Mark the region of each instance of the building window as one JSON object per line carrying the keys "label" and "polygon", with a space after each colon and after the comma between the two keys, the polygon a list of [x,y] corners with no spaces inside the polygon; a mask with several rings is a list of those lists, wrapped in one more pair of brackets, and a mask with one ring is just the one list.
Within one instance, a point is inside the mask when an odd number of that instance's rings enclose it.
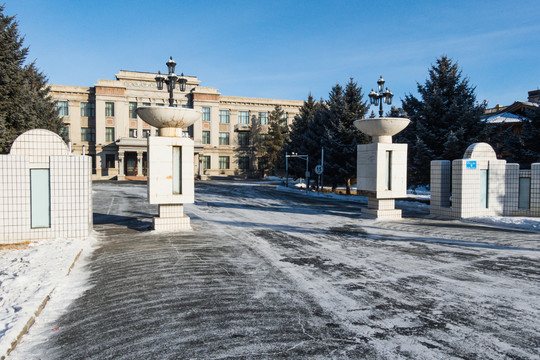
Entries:
{"label": "building window", "polygon": [[55,104],[55,108],[58,112],[58,115],[63,116],[67,116],[69,115],[68,108],[68,101],[56,101]]}
{"label": "building window", "polygon": [[243,156],[238,158],[238,166],[240,170],[249,170],[249,157],[245,156]]}
{"label": "building window", "polygon": [[283,126],[287,126],[287,113],[284,113],[281,117],[280,125],[281,124]]}
{"label": "building window", "polygon": [[143,137],[143,138],[147,138],[151,136],[151,130],[149,129],[143,129],[142,133]]}
{"label": "building window", "polygon": [[68,124],[64,124],[64,125],[61,136],[69,140],[70,134],[70,125]]}
{"label": "building window", "polygon": [[202,143],[205,144],[210,144],[210,131],[202,131]]}
{"label": "building window", "polygon": [[261,170],[267,169],[268,165],[267,164],[267,158],[265,157],[259,157],[258,160],[258,169]]}
{"label": "building window", "polygon": [[219,145],[229,145],[229,133],[227,132],[220,132],[219,135]]}
{"label": "building window", "polygon": [[202,160],[201,164],[203,169],[210,169],[211,165],[211,157],[209,156],[202,156]]}
{"label": "building window", "polygon": [[230,167],[230,160],[229,156],[219,156],[219,169],[229,169]]}
{"label": "building window", "polygon": [[[129,117],[132,118],[136,119],[137,117],[136,110],[137,106],[137,102],[129,102]],[[110,115],[113,116],[115,115]]]}
{"label": "building window", "polygon": [[90,142],[94,142],[95,140],[95,129],[93,128],[81,127],[81,140],[83,141]]}
{"label": "building window", "polygon": [[165,105],[162,103],[157,103],[156,106],[164,107],[163,106]]}
{"label": "building window", "polygon": [[95,104],[93,103],[85,102],[81,102],[81,117],[94,117],[95,115]]}
{"label": "building window", "polygon": [[142,106],[151,106],[151,103],[145,102],[144,103],[143,101]]}
{"label": "building window", "polygon": [[210,108],[208,107],[203,107],[202,110],[203,114],[202,115],[202,120],[205,121],[210,121]]}
{"label": "building window", "polygon": [[238,133],[238,145],[241,146],[248,146],[249,144],[249,134],[247,133]]}
{"label": "building window", "polygon": [[219,122],[222,123],[229,123],[230,121],[230,111],[228,110],[220,110],[219,115]]}
{"label": "building window", "polygon": [[106,102],[105,105],[105,116],[112,117],[114,117],[114,102]]}
{"label": "building window", "polygon": [[268,139],[268,134],[259,134],[259,141],[263,143]]}
{"label": "building window", "polygon": [[107,169],[114,168],[115,168],[115,155],[113,154],[106,154],[105,157],[105,164]]}
{"label": "building window", "polygon": [[132,138],[137,138],[137,129],[129,129],[129,137]]}
{"label": "building window", "polygon": [[106,134],[105,132],[106,137],[106,141],[109,142],[114,142],[115,140],[115,131],[114,127],[106,127]]}
{"label": "building window", "polygon": [[155,129],[155,135],[158,136],[159,136],[159,129]]}
{"label": "building window", "polygon": [[260,124],[268,124],[268,113],[266,112],[259,112],[258,115],[258,119]]}
{"label": "building window", "polygon": [[249,111],[239,111],[238,116],[238,122],[241,124],[249,124]]}

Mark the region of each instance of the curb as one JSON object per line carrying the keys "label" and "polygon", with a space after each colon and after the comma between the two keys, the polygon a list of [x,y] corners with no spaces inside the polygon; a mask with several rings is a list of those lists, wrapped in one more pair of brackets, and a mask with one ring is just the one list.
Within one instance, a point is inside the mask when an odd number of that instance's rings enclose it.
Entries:
{"label": "curb", "polygon": [[[10,348],[7,350],[6,355],[0,356],[0,360],[5,360],[21,341],[24,335],[28,332],[35,322],[37,317],[41,314],[42,310],[44,309],[55,289],[54,287],[49,293],[43,300],[38,308],[35,312],[33,316],[31,316],[15,340],[11,344]],[[83,252],[82,248],[76,256],[68,270],[66,276],[69,276],[75,264]]]}

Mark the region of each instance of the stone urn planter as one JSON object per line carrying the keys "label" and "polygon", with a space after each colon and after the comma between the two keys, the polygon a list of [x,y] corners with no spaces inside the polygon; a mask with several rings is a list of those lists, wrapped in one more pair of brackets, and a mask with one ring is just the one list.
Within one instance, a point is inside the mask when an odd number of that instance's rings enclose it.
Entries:
{"label": "stone urn planter", "polygon": [[157,231],[174,231],[191,229],[189,217],[184,214],[184,204],[194,202],[194,142],[188,137],[183,137],[183,129],[194,124],[202,116],[202,112],[192,109],[172,107],[143,106],[136,109],[138,115],[147,123],[159,129],[159,136],[148,136],[148,200],[150,204],[158,204],[158,216],[153,218],[153,228]]}
{"label": "stone urn planter", "polygon": [[381,118],[359,119],[353,123],[360,131],[372,137],[372,143],[357,145],[357,189],[358,193],[368,197],[368,209],[363,209],[362,214],[379,219],[401,219],[401,210],[395,208],[395,198],[406,197],[407,157],[407,144],[398,144],[392,143],[392,137],[404,129],[409,125],[410,120],[405,118]]}

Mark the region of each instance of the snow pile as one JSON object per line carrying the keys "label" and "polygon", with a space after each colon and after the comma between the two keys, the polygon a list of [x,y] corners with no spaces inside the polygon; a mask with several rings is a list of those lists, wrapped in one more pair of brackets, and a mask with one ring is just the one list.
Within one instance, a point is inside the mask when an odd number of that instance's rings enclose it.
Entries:
{"label": "snow pile", "polygon": [[[82,265],[91,253],[96,242],[95,238],[92,237],[86,240],[58,239],[38,241],[17,249],[0,249],[0,357],[5,355],[26,325],[39,309],[48,295],[54,296],[58,289],[68,286],[74,275],[67,276],[72,270],[72,265],[78,256],[77,265],[72,271],[79,270]],[[64,301],[66,308],[69,301]]]}
{"label": "snow pile", "polygon": [[482,223],[486,224],[495,225],[499,227],[503,227],[515,229],[522,229],[527,230],[536,231],[540,232],[540,218],[530,217],[516,217],[504,216],[506,217],[498,216],[489,216],[487,217],[475,217],[464,219],[462,220],[466,222]]}

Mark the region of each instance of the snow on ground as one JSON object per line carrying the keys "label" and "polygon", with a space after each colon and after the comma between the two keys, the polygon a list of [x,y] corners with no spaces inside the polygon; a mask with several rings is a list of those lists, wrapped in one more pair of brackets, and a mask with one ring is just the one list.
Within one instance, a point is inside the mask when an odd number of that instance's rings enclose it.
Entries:
{"label": "snow on ground", "polygon": [[[77,289],[73,286],[76,279],[81,280],[84,275],[80,271],[81,266],[86,262],[96,242],[95,237],[86,240],[56,239],[39,241],[20,247],[0,248],[0,357],[5,355],[24,327],[33,316],[47,296],[51,293],[51,298],[58,297],[60,292],[63,306],[67,306],[69,298],[74,299],[79,295],[82,288]],[[70,270],[73,263],[80,252],[76,266]]]}
{"label": "snow on ground", "polygon": [[[460,220],[460,221],[472,223],[479,223],[497,226],[499,227],[535,231],[540,231],[540,218],[534,217],[497,216],[483,216],[481,217],[473,217]],[[304,183],[295,183],[294,187],[287,187],[283,185],[278,186],[275,190],[282,191],[288,191],[298,193],[303,189],[303,193],[307,196],[311,196],[318,197],[355,202],[362,204],[367,204],[367,197],[352,195],[343,195],[327,192],[328,193],[306,192]],[[429,206],[428,202],[430,198],[430,191],[425,188],[418,188],[415,190],[408,189],[408,200],[396,200],[396,207],[401,209],[406,208],[417,208],[429,211]],[[355,188],[350,189],[355,190]]]}
{"label": "snow on ground", "polygon": [[[452,271],[457,267],[472,267],[458,257],[446,266],[444,261],[429,263],[430,267],[424,271],[425,262],[410,255],[426,244],[448,244],[435,227],[422,238],[407,231],[414,226],[392,222],[382,227],[374,220],[363,220],[363,228],[371,234],[361,249],[354,240],[350,244],[312,236],[311,228],[335,229],[337,233],[363,229],[348,228],[350,220],[345,216],[340,224],[335,224],[336,218],[318,213],[316,209],[307,208],[291,213],[279,198],[258,199],[246,191],[238,191],[237,203],[224,202],[222,195],[202,193],[203,203],[225,204],[224,209],[198,205],[188,205],[187,210],[225,226],[220,231],[230,227],[231,236],[237,236],[237,227],[244,226],[248,229],[264,228],[265,237],[268,229],[277,231],[291,243],[298,242],[297,254],[276,251],[265,238],[249,236],[245,241],[295,279],[303,290],[313,295],[322,305],[347,323],[356,333],[376,338],[375,330],[388,332],[394,328],[406,327],[416,320],[398,313],[394,318],[384,316],[383,307],[380,313],[355,308],[359,299],[342,295],[344,288],[359,289],[376,284],[387,292],[391,298],[399,299],[403,290],[395,290],[392,285],[405,280],[410,281],[410,298],[426,290],[412,280],[429,279],[433,271],[443,274],[436,280],[442,284],[433,287],[430,299],[448,298],[448,304],[458,304],[457,299],[472,297],[474,303],[484,301],[485,297],[494,299],[490,309],[504,308],[513,302],[529,312],[536,311],[532,304],[521,300],[520,294],[507,293],[509,286],[507,282],[497,283],[499,274],[482,275],[485,269],[476,270],[466,285],[474,286],[474,292],[454,278],[462,273]],[[85,291],[87,275],[83,268],[96,244],[95,237],[87,241],[59,239],[38,242],[21,249],[0,251],[0,356],[4,355],[23,328],[48,294],[55,288],[48,306],[50,316],[60,315],[72,301]],[[454,223],[480,222],[501,227],[540,231],[540,219],[517,217],[476,217]],[[276,187],[276,191],[303,194],[307,197],[315,197],[367,204],[366,197],[300,191],[280,185]],[[454,242],[465,247],[459,255],[471,257],[476,256],[477,248],[467,245],[470,240],[463,235],[462,243]],[[401,200],[396,202],[399,208],[412,207],[428,209],[428,205],[423,202]],[[347,269],[360,267],[366,276],[352,281],[347,274]],[[359,291],[354,295],[368,304],[378,300],[376,295],[364,295]],[[500,264],[508,254],[502,249],[499,254],[491,254],[494,263]],[[302,227],[296,223],[283,227],[292,215],[306,222]],[[82,254],[69,277],[66,276],[73,261],[82,248]],[[417,190],[417,194],[410,194],[409,197],[425,200],[429,193]],[[300,261],[313,261],[313,269],[323,269],[312,272],[309,267],[300,268]],[[253,211],[254,204],[264,208],[275,207],[283,211]],[[522,259],[536,261],[537,256],[535,251],[521,255]],[[106,213],[110,212],[122,199],[112,197]],[[147,188],[134,186],[131,191],[143,197]],[[396,258],[394,251],[386,250],[403,247],[402,258]],[[435,320],[444,309],[428,309]],[[488,313],[491,319],[480,319],[487,324],[499,315],[493,311]],[[520,280],[518,290],[528,292],[526,281]],[[411,343],[411,352],[420,356],[425,347],[417,349]],[[234,186],[251,187],[253,182],[234,182]],[[326,271],[332,276],[324,281],[317,278]],[[282,179],[268,179],[269,183],[282,184]],[[250,219],[231,223],[231,211],[236,219]],[[103,188],[116,188],[116,184],[102,184]],[[383,235],[396,240],[380,242]],[[507,330],[504,323],[499,330],[502,334]],[[499,249],[499,244],[488,244],[494,249]],[[400,343],[404,347],[408,340],[404,337]],[[387,265],[383,271],[377,271],[383,264]],[[404,267],[406,257],[411,263]],[[485,335],[475,335],[481,341]],[[457,287],[451,294],[448,288]],[[318,215],[314,223],[311,215]],[[524,247],[517,242],[516,249]],[[359,265],[358,258],[366,263]],[[328,287],[333,280],[336,286]],[[330,272],[333,266],[338,270]],[[331,258],[324,254],[333,254]]]}

